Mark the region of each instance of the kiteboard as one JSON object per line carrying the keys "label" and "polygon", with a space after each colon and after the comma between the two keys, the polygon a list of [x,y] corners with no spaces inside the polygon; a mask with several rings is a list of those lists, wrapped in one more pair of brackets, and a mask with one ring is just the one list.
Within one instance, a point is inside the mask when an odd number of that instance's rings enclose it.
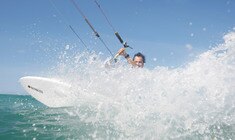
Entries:
{"label": "kiteboard", "polygon": [[72,106],[71,103],[73,99],[73,98],[70,93],[71,91],[71,85],[67,83],[61,81],[57,79],[48,78],[31,76],[27,76],[26,77],[22,77],[19,81],[20,83],[26,91],[29,94],[37,100],[49,107],[61,107]]}

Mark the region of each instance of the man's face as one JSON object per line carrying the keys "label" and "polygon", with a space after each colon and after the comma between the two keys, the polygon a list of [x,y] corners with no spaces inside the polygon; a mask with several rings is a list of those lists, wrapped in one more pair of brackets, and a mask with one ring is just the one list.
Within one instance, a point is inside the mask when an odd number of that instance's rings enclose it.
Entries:
{"label": "man's face", "polygon": [[141,56],[135,56],[133,61],[136,63],[137,67],[139,67],[143,68],[144,64],[143,59]]}

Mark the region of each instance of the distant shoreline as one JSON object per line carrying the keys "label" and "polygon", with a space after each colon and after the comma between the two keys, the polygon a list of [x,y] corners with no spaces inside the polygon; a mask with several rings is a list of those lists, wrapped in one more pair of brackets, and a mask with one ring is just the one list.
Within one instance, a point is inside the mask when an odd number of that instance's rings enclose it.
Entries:
{"label": "distant shoreline", "polygon": [[0,95],[12,95],[16,96],[14,95],[23,96],[31,96],[29,94],[23,93],[8,93],[0,92]]}

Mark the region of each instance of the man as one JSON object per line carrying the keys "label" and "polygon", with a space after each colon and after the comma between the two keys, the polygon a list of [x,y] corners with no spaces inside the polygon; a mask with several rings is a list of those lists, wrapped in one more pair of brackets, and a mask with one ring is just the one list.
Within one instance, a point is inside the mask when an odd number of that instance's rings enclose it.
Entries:
{"label": "man", "polygon": [[118,54],[123,56],[128,60],[126,61],[134,67],[141,68],[145,67],[144,66],[145,60],[145,57],[142,53],[138,52],[138,53],[134,55],[133,59],[130,58],[129,54],[126,53],[125,48],[121,48],[118,52]]}

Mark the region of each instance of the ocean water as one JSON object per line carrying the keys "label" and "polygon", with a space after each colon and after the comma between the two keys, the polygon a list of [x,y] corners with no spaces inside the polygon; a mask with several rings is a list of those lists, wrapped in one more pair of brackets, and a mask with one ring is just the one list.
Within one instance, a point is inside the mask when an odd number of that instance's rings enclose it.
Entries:
{"label": "ocean water", "polygon": [[147,69],[134,69],[121,62],[109,68],[105,68],[103,60],[96,53],[68,53],[69,47],[67,46],[65,52],[61,53],[57,66],[53,67],[45,77],[56,77],[72,85],[72,88],[69,96],[73,97],[72,103],[74,107],[49,108],[40,103],[30,96],[16,95],[0,95],[0,139],[132,139],[177,140],[231,140],[235,139],[235,32],[230,32],[224,36],[224,43],[220,44],[201,54],[193,61],[182,67],[177,68],[157,67],[151,70]]}

